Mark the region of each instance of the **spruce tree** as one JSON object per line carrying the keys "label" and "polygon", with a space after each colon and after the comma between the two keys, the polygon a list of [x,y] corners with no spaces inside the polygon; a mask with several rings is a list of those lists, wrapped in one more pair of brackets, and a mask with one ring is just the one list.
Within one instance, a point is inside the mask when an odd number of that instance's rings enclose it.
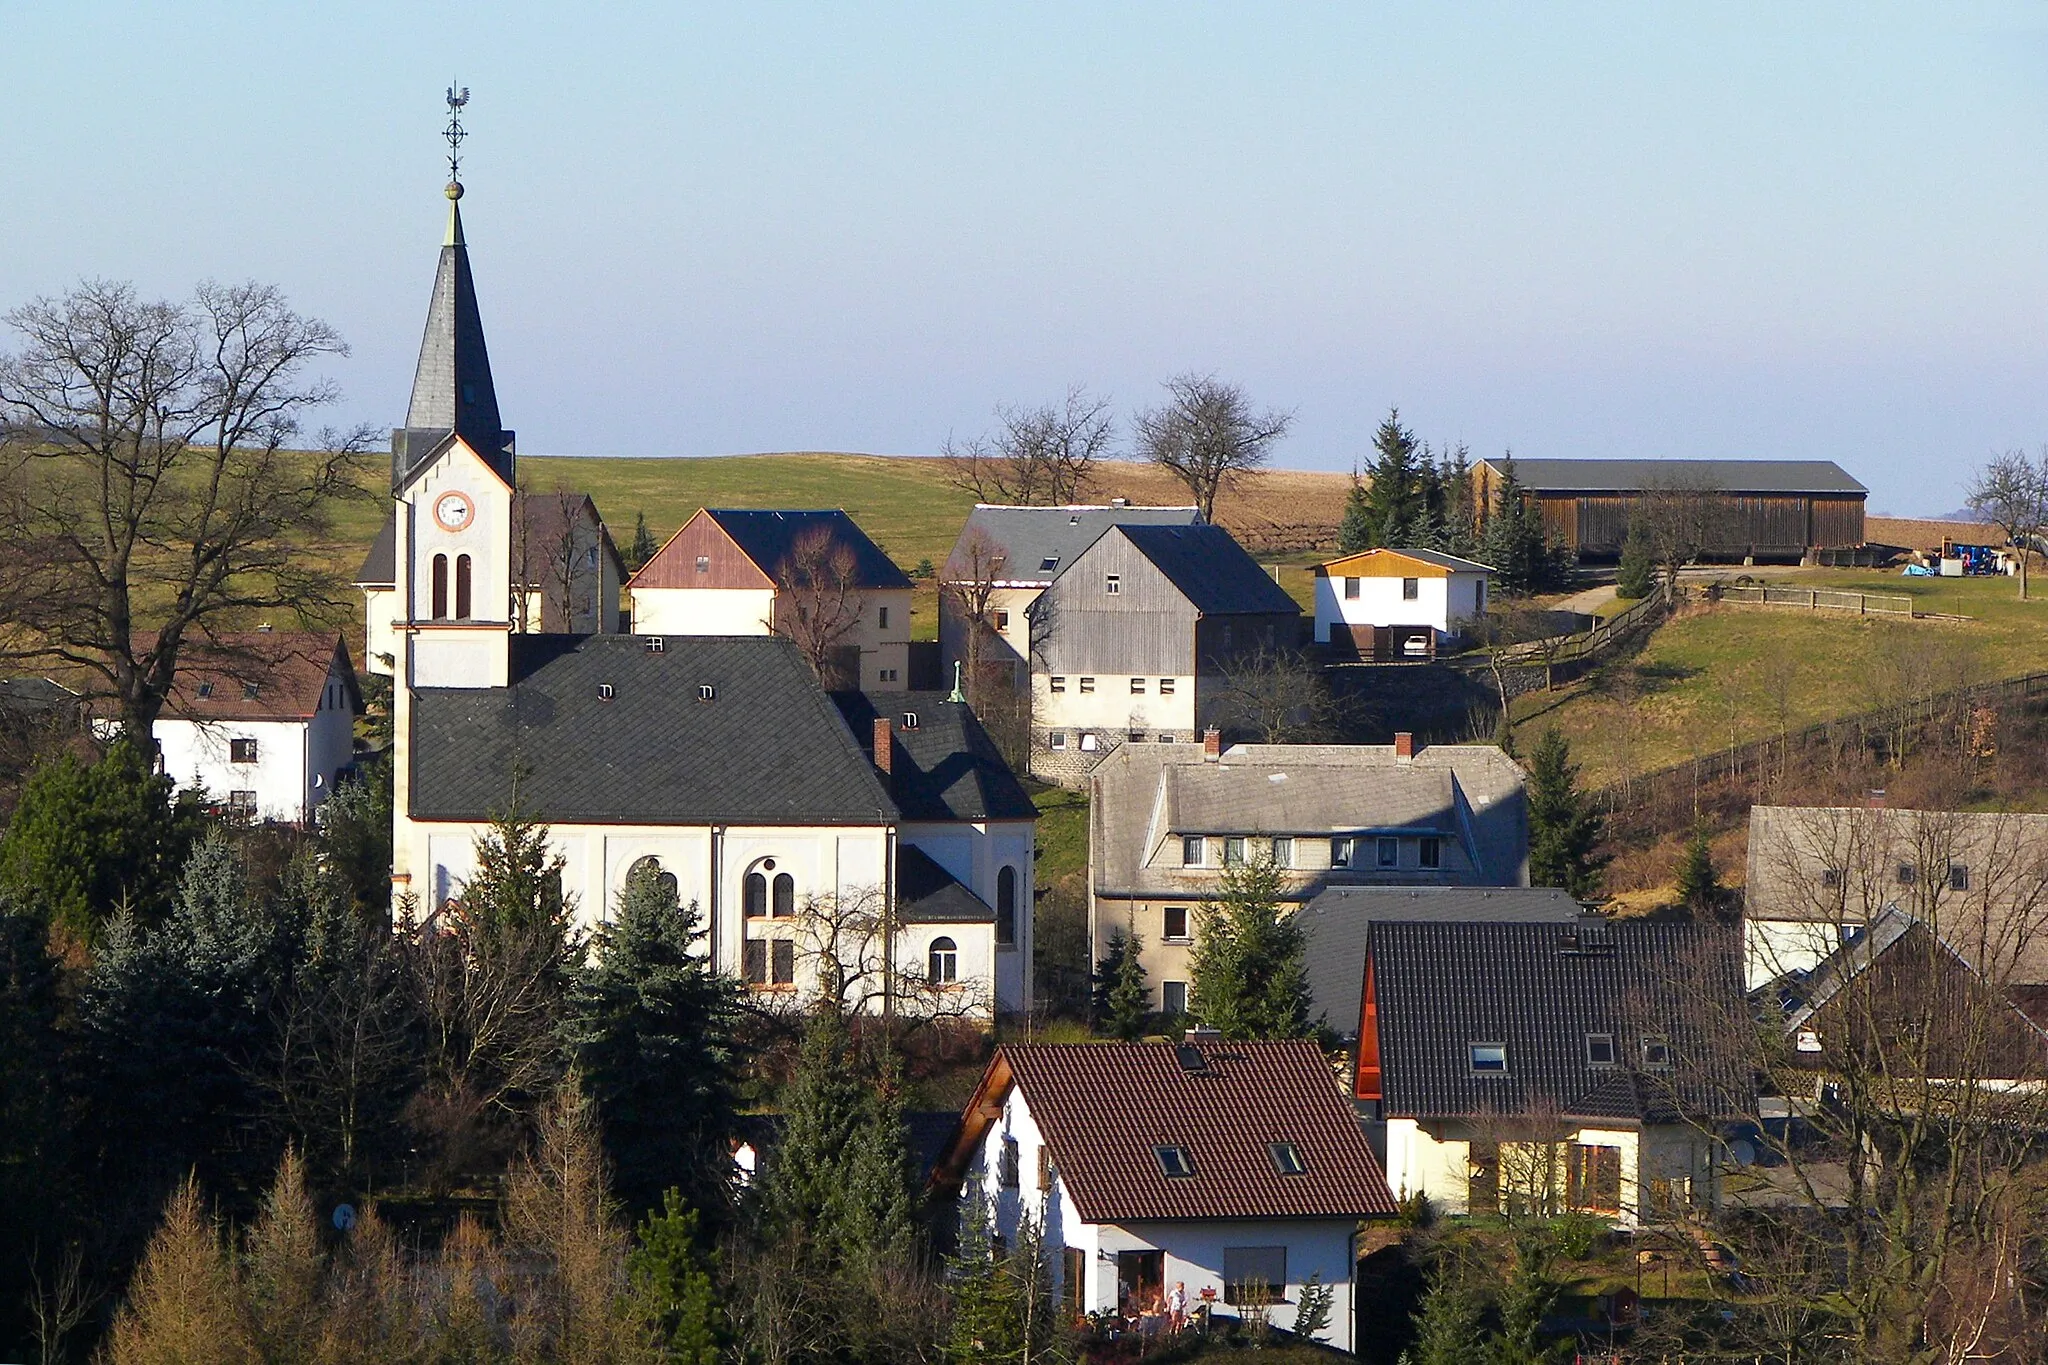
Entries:
{"label": "spruce tree", "polygon": [[1597,898],[1607,858],[1595,854],[1605,823],[1588,797],[1577,788],[1578,768],[1570,762],[1568,742],[1555,726],[1546,729],[1529,759],[1527,795],[1531,886],[1562,888],[1581,900]]}
{"label": "spruce tree", "polygon": [[1704,823],[1696,823],[1687,841],[1676,870],[1676,889],[1678,901],[1698,919],[1705,920],[1715,916],[1719,911],[1724,895],[1713,859],[1709,834]]}
{"label": "spruce tree", "polygon": [[1523,496],[1511,453],[1502,460],[1495,505],[1490,511],[1480,549],[1480,558],[1494,569],[1496,588],[1507,595],[1521,595],[1540,591],[1552,582],[1556,574],[1554,559],[1546,542],[1540,515]]}
{"label": "spruce tree", "polygon": [[1416,1339],[1404,1358],[1411,1365],[1472,1365],[1485,1360],[1488,1337],[1484,1324],[1486,1302],[1473,1286],[1464,1267],[1441,1259],[1413,1319]]}
{"label": "spruce tree", "polygon": [[661,1208],[641,1222],[627,1264],[634,1302],[660,1349],[659,1359],[672,1365],[719,1365],[726,1333],[710,1259],[699,1246],[701,1233],[697,1210],[685,1208],[678,1189],[666,1190]]}
{"label": "spruce tree", "polygon": [[1363,548],[1410,546],[1427,508],[1427,485],[1422,466],[1425,456],[1413,433],[1401,425],[1397,408],[1381,424],[1373,436],[1376,457],[1371,467],[1362,514],[1371,543]]}
{"label": "spruce tree", "polygon": [[1567,1343],[1546,1341],[1540,1326],[1556,1305],[1562,1288],[1549,1272],[1550,1251],[1540,1231],[1524,1231],[1515,1241],[1514,1263],[1499,1300],[1500,1330],[1493,1343],[1492,1358],[1495,1365],[1548,1365],[1565,1357],[1569,1349]]}
{"label": "spruce tree", "polygon": [[1282,914],[1280,899],[1285,880],[1270,859],[1260,858],[1227,867],[1221,880],[1220,899],[1205,912],[1191,967],[1192,1011],[1202,1024],[1233,1040],[1297,1038],[1311,1033],[1304,936],[1294,916]]}
{"label": "spruce tree", "polygon": [[1341,554],[1352,554],[1375,547],[1376,541],[1373,530],[1370,501],[1364,484],[1355,471],[1338,529],[1337,546]]}
{"label": "spruce tree", "polygon": [[647,865],[630,874],[611,923],[600,933],[590,964],[578,975],[570,1006],[571,1048],[588,1094],[598,1107],[617,1192],[629,1210],[656,1210],[664,1189],[678,1186],[689,1206],[718,1218],[729,1197],[725,1145],[734,1118],[737,1057],[734,1037],[739,1007],[737,988],[690,949],[705,936],[699,906],[679,903],[674,881]]}
{"label": "spruce tree", "polygon": [[1112,1037],[1125,1041],[1135,1041],[1142,1037],[1149,1012],[1149,988],[1141,958],[1142,940],[1132,931],[1113,931],[1109,950],[1097,966],[1097,1016],[1100,1026]]}
{"label": "spruce tree", "polygon": [[1617,573],[1617,597],[1629,600],[1638,600],[1647,597],[1655,588],[1655,563],[1651,539],[1639,521],[1632,519],[1623,545]]}
{"label": "spruce tree", "polygon": [[[62,1245],[60,1223],[66,1186],[64,1163],[73,1148],[64,1101],[68,1077],[59,1025],[63,1006],[58,969],[48,950],[49,931],[41,921],[22,912],[0,892],[0,1247],[24,1248]],[[0,1291],[12,1291],[16,1301],[31,1288],[16,1277],[27,1267],[0,1260]]]}
{"label": "spruce tree", "polygon": [[321,848],[327,864],[359,914],[369,920],[388,921],[391,892],[393,801],[392,782],[388,760],[379,760],[364,777],[339,784],[316,811]]}
{"label": "spruce tree", "polygon": [[635,527],[626,558],[628,570],[635,573],[651,560],[658,548],[646,523],[643,512],[636,512]]}

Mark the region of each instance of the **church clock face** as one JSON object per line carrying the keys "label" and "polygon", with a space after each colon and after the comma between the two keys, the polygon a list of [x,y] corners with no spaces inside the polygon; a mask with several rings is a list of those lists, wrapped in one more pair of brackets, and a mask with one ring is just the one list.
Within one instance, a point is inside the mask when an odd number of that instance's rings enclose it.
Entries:
{"label": "church clock face", "polygon": [[435,501],[433,507],[435,520],[443,529],[452,532],[462,531],[470,525],[474,516],[474,507],[468,496],[458,490],[441,494]]}

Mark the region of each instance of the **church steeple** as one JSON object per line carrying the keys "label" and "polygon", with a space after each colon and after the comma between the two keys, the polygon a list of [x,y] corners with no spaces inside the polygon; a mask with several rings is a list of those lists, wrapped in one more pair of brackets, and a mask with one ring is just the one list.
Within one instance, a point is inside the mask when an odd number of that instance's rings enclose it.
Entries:
{"label": "church steeple", "polygon": [[395,489],[452,433],[459,436],[509,483],[514,481],[513,433],[502,427],[459,209],[463,188],[459,180],[460,109],[468,101],[468,90],[448,91],[450,119],[446,135],[450,144],[449,221],[438,265],[405,426],[393,431],[393,480]]}

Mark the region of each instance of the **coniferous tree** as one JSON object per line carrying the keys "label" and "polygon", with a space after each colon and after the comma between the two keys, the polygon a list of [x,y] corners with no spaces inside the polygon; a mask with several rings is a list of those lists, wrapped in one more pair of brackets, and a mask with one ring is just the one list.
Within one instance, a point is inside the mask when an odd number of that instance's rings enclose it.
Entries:
{"label": "coniferous tree", "polygon": [[1374,436],[1375,459],[1371,467],[1361,517],[1370,540],[1363,548],[1410,546],[1422,526],[1428,506],[1428,456],[1411,431],[1401,425],[1397,408],[1381,423]]}
{"label": "coniferous tree", "polygon": [[152,1238],[112,1326],[106,1353],[111,1365],[166,1365],[170,1362],[219,1362],[223,1365],[255,1364],[263,1358],[245,1332],[236,1277],[217,1222],[206,1214],[197,1179],[188,1177],[171,1197],[161,1226]]}
{"label": "coniferous tree", "polygon": [[602,1116],[605,1147],[613,1166],[616,1189],[629,1209],[655,1210],[664,1188],[679,1187],[688,1206],[720,1219],[730,1196],[725,1147],[735,1108],[737,988],[690,950],[705,934],[697,903],[680,904],[673,879],[648,865],[630,874],[612,921],[600,934],[590,965],[579,975],[571,1003],[571,1045],[587,1091]]}
{"label": "coniferous tree", "polygon": [[628,552],[625,557],[629,572],[637,572],[651,560],[658,548],[642,512],[636,512],[635,526]]}
{"label": "coniferous tree", "polygon": [[1371,503],[1365,485],[1355,471],[1338,529],[1337,548],[1341,554],[1352,554],[1375,547]]}
{"label": "coniferous tree", "polygon": [[955,1253],[946,1263],[953,1310],[947,1358],[961,1365],[978,1365],[982,1361],[1014,1359],[1021,1350],[1017,1287],[995,1250],[989,1225],[987,1202],[979,1185],[971,1181],[963,1196]]}
{"label": "coniferous tree", "polygon": [[1625,538],[1617,572],[1617,597],[1629,600],[1638,600],[1647,597],[1655,588],[1656,570],[1652,540],[1638,519],[1632,519]]}
{"label": "coniferous tree", "polygon": [[1577,786],[1578,768],[1570,762],[1569,744],[1559,730],[1547,728],[1530,757],[1527,793],[1531,886],[1563,888],[1579,900],[1597,898],[1607,859],[1595,853],[1605,823],[1588,798]]}
{"label": "coniferous tree", "polygon": [[1568,1351],[1567,1344],[1545,1341],[1540,1326],[1556,1305],[1562,1288],[1549,1272],[1549,1250],[1540,1232],[1526,1231],[1516,1239],[1513,1265],[1499,1300],[1501,1326],[1492,1348],[1493,1365],[1545,1365],[1561,1359]]}
{"label": "coniferous tree", "polygon": [[388,923],[391,894],[393,792],[388,761],[379,760],[363,778],[341,782],[316,811],[321,846],[327,865],[361,918]]}
{"label": "coniferous tree", "polygon": [[1442,548],[1453,554],[1468,558],[1478,552],[1479,536],[1476,497],[1468,447],[1461,442],[1451,449],[1442,464],[1440,475],[1444,510],[1445,542]]}
{"label": "coniferous tree", "polygon": [[1719,911],[1724,895],[1714,863],[1709,835],[1704,823],[1696,823],[1683,850],[1676,872],[1676,889],[1678,901],[1697,918],[1704,920],[1715,916]]}
{"label": "coniferous tree", "polygon": [[58,969],[47,948],[49,933],[42,921],[21,912],[0,892],[0,1297],[0,1304],[20,1304],[34,1291],[28,1275],[36,1248],[60,1255],[66,1239],[67,1157],[73,1146],[64,1100],[68,1071],[59,1026],[62,1007]]}
{"label": "coniferous tree", "polygon": [[710,1260],[699,1245],[700,1227],[697,1210],[685,1208],[678,1189],[666,1190],[662,1206],[637,1227],[636,1246],[626,1260],[633,1296],[643,1318],[661,1348],[661,1359],[671,1365],[718,1365],[726,1336]]}
{"label": "coniferous tree", "polygon": [[1497,589],[1512,596],[1542,591],[1557,580],[1559,560],[1548,547],[1539,513],[1522,494],[1511,454],[1502,461],[1495,505],[1487,520],[1479,557],[1494,568]]}
{"label": "coniferous tree", "polygon": [[1108,951],[1097,965],[1096,1013],[1099,1024],[1110,1036],[1123,1041],[1135,1041],[1143,1036],[1145,1023],[1150,1010],[1148,985],[1141,957],[1142,941],[1134,931],[1113,931]]}
{"label": "coniferous tree", "polygon": [[869,1088],[863,1118],[845,1159],[839,1218],[842,1245],[849,1258],[869,1267],[903,1264],[911,1254],[914,1231],[911,1192],[911,1167],[899,1076],[892,1058],[885,1058],[879,1082]]}
{"label": "coniferous tree", "polygon": [[1204,915],[1191,966],[1192,1012],[1204,1024],[1232,1040],[1297,1038],[1311,1033],[1304,936],[1294,917],[1282,913],[1279,899],[1285,880],[1269,858],[1260,858],[1227,867],[1221,880],[1220,898]]}
{"label": "coniferous tree", "polygon": [[1410,1365],[1472,1365],[1486,1358],[1488,1338],[1484,1323],[1486,1304],[1464,1266],[1441,1260],[1414,1317],[1416,1340],[1402,1359]]}

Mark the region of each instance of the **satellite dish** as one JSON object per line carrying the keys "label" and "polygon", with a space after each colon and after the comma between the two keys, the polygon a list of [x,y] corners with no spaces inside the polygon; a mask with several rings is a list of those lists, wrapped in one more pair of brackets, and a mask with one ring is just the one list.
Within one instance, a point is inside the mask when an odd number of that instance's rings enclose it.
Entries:
{"label": "satellite dish", "polygon": [[1757,1157],[1756,1149],[1749,1140],[1738,1138],[1729,1144],[1729,1155],[1738,1168],[1747,1168],[1755,1164]]}
{"label": "satellite dish", "polygon": [[341,1203],[334,1209],[331,1220],[334,1228],[342,1232],[348,1232],[357,1224],[358,1218],[357,1211],[351,1204]]}

